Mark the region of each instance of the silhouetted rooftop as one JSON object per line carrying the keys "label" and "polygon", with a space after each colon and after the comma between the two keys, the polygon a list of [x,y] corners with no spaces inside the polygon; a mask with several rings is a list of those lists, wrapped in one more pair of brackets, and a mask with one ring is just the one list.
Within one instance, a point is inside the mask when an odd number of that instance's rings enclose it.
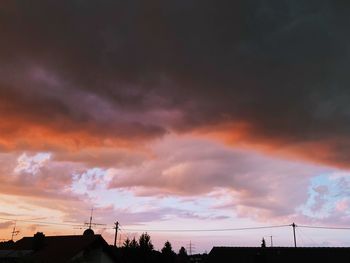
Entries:
{"label": "silhouetted rooftop", "polygon": [[264,248],[258,247],[214,247],[209,254],[208,258],[208,262],[232,262],[249,263],[262,262],[266,263],[270,262],[273,263],[281,262],[285,263],[302,261],[315,262],[350,262],[350,247],[300,247],[296,248],[292,247],[268,247]]}
{"label": "silhouetted rooftop", "polygon": [[15,243],[13,249],[16,251],[26,251],[30,250],[33,252],[30,258],[36,262],[42,262],[43,259],[46,262],[59,263],[67,262],[80,253],[85,251],[94,249],[101,248],[108,254],[113,258],[113,256],[106,241],[102,237],[101,235],[73,235],[71,236],[45,236],[39,248],[36,242],[35,237],[25,237]]}

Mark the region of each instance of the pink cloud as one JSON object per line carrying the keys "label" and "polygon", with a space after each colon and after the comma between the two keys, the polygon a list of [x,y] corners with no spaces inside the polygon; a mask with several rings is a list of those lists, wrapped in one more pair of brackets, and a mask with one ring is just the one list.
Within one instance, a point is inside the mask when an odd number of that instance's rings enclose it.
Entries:
{"label": "pink cloud", "polygon": [[225,189],[224,194],[230,197],[229,205],[234,209],[241,211],[240,214],[250,214],[242,211],[251,211],[252,215],[256,214],[254,210],[259,209],[269,216],[280,216],[293,214],[296,208],[307,200],[307,190],[310,178],[322,170],[316,166],[279,159],[262,155],[246,150],[229,148],[222,145],[204,140],[189,138],[170,137],[160,142],[153,148],[155,157],[149,160],[145,160],[141,166],[119,171],[114,176],[109,188],[123,188],[132,189],[136,194],[153,196],[157,195],[194,196],[205,195],[220,189]]}
{"label": "pink cloud", "polygon": [[13,226],[14,222],[12,221],[7,221],[5,222],[1,222],[0,225],[0,229],[7,229],[11,226]]}
{"label": "pink cloud", "polygon": [[345,199],[343,199],[336,202],[335,207],[336,211],[343,213],[349,210],[349,200]]}
{"label": "pink cloud", "polygon": [[[88,151],[60,152],[60,156],[53,153],[51,158],[39,158],[37,153],[15,154],[3,154],[6,164],[2,166],[0,191],[4,194],[21,197],[24,203],[43,209],[52,209],[52,202],[56,203],[54,209],[61,214],[54,218],[79,223],[88,220],[89,210],[94,205],[98,210],[95,221],[112,223],[117,219],[128,225],[150,224],[164,222],[173,217],[177,220],[202,221],[224,221],[230,218],[250,219],[256,222],[290,222],[295,219],[305,222],[313,219],[305,216],[297,209],[307,201],[311,178],[325,170],[324,168],[304,163],[279,159],[273,156],[268,156],[245,149],[233,148],[211,141],[190,136],[180,136],[170,135],[143,149],[135,152],[127,150],[103,151],[104,157],[110,160],[104,164],[102,168],[94,168],[96,157],[88,158]],[[137,208],[131,204],[127,207],[121,207],[121,195],[123,191],[128,193],[135,203],[141,203]],[[313,190],[319,194],[327,194],[327,188],[317,185]],[[113,163],[113,156],[117,159],[122,156],[124,158]],[[179,209],[179,202],[183,202],[183,209]],[[164,202],[168,198],[174,199],[169,203]],[[207,203],[200,208],[199,202]]]}

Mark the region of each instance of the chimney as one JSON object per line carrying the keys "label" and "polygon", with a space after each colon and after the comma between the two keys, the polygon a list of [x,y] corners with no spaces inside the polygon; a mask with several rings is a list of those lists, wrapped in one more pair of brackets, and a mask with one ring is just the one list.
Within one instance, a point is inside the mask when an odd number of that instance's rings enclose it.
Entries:
{"label": "chimney", "polygon": [[45,236],[43,232],[36,232],[38,233],[34,234],[33,241],[33,249],[35,250],[39,250],[44,247],[45,243]]}

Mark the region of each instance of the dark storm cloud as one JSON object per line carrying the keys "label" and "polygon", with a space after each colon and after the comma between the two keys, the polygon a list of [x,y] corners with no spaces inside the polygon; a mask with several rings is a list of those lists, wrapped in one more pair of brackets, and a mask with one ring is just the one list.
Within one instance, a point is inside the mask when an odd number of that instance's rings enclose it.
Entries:
{"label": "dark storm cloud", "polygon": [[[343,164],[349,160],[343,157],[349,147],[350,113],[348,102],[350,98],[348,69],[350,36],[348,32],[350,6],[343,1],[320,0],[300,1],[285,0],[197,1],[192,0],[164,1],[134,1],[4,1],[0,10],[0,32],[2,39],[0,46],[0,88],[2,105],[0,112],[2,116],[16,116],[17,121],[25,120],[35,125],[43,124],[58,130],[68,123],[68,128],[82,130],[100,137],[131,137],[152,138],[163,135],[167,130],[186,131],[223,123],[248,123],[247,140],[261,141],[279,145],[308,143],[321,145],[328,154],[317,159]],[[176,120],[154,114],[163,111],[180,114]],[[52,115],[56,121],[50,126]]]}

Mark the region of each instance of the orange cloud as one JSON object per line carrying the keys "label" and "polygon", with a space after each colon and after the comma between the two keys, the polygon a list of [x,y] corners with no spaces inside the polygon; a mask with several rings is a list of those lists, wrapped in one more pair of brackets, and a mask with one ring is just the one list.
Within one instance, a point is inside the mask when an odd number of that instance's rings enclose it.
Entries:
{"label": "orange cloud", "polygon": [[11,117],[7,119],[2,119],[0,126],[0,130],[3,131],[0,140],[0,149],[7,151],[30,150],[50,151],[51,150],[60,152],[64,150],[73,151],[78,151],[90,147],[113,148],[117,147],[128,148],[143,141],[142,135],[136,137],[128,138],[121,136],[111,134],[99,134],[98,130],[95,129],[93,124],[78,124],[72,129],[73,122],[69,121],[57,121],[57,123],[46,123],[37,124],[18,117]]}
{"label": "orange cloud", "polygon": [[225,122],[212,126],[205,126],[195,130],[191,133],[197,136],[220,141],[231,147],[245,148],[262,152],[269,155],[282,157],[293,160],[294,159],[318,164],[343,169],[349,169],[349,164],[347,154],[346,145],[348,145],[348,139],[339,137],[337,138],[330,137],[323,140],[316,137],[303,140],[296,138],[280,136],[276,135],[275,137],[264,134],[264,131],[250,122],[240,121],[236,122]]}

